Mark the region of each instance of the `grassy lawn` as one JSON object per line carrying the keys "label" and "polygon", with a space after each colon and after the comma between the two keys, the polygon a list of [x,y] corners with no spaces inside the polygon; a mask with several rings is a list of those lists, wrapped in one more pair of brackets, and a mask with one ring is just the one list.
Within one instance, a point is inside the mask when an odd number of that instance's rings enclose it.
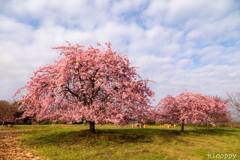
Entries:
{"label": "grassy lawn", "polygon": [[202,127],[185,127],[185,133],[180,133],[180,127],[175,127],[168,129],[159,128],[159,126],[147,126],[147,128],[132,128],[131,126],[127,127],[117,127],[113,125],[96,125],[96,134],[94,135],[89,134],[89,126],[77,125],[39,125],[33,126],[21,125],[17,125],[12,128],[0,128],[0,132],[7,132],[12,131],[22,132],[21,139],[21,146],[31,150],[35,150],[37,154],[42,155],[51,160],[59,160],[61,159],[68,160],[93,159],[91,160],[102,159],[136,159],[140,160],[153,159],[166,159],[170,160],[179,159],[197,159],[195,160],[214,159],[212,155],[221,154],[237,154],[235,159],[240,159],[240,129],[224,128],[212,128],[208,131]]}

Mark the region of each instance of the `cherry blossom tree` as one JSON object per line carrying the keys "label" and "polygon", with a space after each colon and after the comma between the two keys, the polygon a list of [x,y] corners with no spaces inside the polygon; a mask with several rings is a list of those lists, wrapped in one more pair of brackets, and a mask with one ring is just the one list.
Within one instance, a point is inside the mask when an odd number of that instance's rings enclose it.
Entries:
{"label": "cherry blossom tree", "polygon": [[229,101],[228,99],[224,100],[224,99],[218,96],[209,96],[210,100],[214,101],[212,103],[208,103],[210,104],[206,110],[205,110],[209,117],[210,121],[207,121],[207,130],[209,130],[209,122],[211,122],[215,125],[217,123],[226,122],[230,122],[232,118],[231,119],[231,114],[227,109],[227,104]]}
{"label": "cherry blossom tree", "polygon": [[161,117],[159,118],[165,122],[176,123],[182,124],[181,130],[183,133],[184,129],[184,124],[190,123],[199,123],[207,121],[214,125],[213,121],[211,121],[211,116],[209,115],[214,115],[215,112],[220,111],[216,108],[218,107],[222,107],[221,105],[216,102],[208,96],[206,96],[200,93],[196,93],[194,94],[185,90],[184,92],[179,94],[178,96],[174,97],[171,95],[169,95],[164,98],[160,100],[156,107],[156,116]]}
{"label": "cherry blossom tree", "polygon": [[[148,82],[152,81],[148,79],[142,79],[136,72],[137,67],[130,67],[129,60],[126,55],[117,55],[116,51],[112,51],[110,47],[111,43],[104,43],[107,45],[108,49],[103,48],[103,52],[98,48],[94,48],[90,45],[87,50],[81,49],[82,45],[76,44],[76,46],[72,46],[67,40],[68,46],[55,47],[52,49],[61,49],[62,58],[50,65],[47,65],[39,68],[30,79],[27,86],[24,86],[13,95],[19,94],[21,89],[27,88],[27,95],[22,95],[22,99],[18,101],[21,105],[20,108],[26,110],[23,115],[23,117],[32,117],[35,115],[37,121],[48,119],[61,120],[66,120],[69,122],[79,122],[83,119],[90,122],[90,133],[95,133],[95,123],[102,124],[108,123],[110,122],[122,126],[132,121],[144,122],[146,119],[150,119],[149,114],[152,108],[150,98],[154,99],[154,93],[147,85]],[[96,43],[99,47],[100,43]]]}

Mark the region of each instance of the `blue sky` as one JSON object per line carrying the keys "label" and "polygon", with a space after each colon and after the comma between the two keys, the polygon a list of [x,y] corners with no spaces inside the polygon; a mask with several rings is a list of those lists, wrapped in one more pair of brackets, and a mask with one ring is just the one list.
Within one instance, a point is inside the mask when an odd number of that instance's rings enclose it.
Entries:
{"label": "blue sky", "polygon": [[[52,47],[67,45],[66,40],[73,44],[77,44],[84,45],[86,49],[90,44],[97,48],[96,42],[103,44],[111,41],[113,50],[117,50],[117,53],[127,54],[130,60],[131,66],[140,66],[138,72],[142,78],[148,78],[157,82],[148,84],[155,93],[156,103],[162,98],[168,95],[177,95],[186,89],[191,92],[196,93],[198,92],[209,95],[218,95],[226,98],[225,91],[233,92],[239,89],[240,81],[240,1],[228,0],[219,0],[215,1],[201,0],[172,0],[168,1],[164,0],[149,1],[145,0],[127,0],[117,1],[103,0],[99,1],[75,0],[0,0],[0,77],[0,99],[10,100],[15,91],[26,84],[29,79],[38,68],[46,64],[51,64],[54,60],[58,59],[59,51],[50,49]],[[19,99],[20,95],[14,98]]]}

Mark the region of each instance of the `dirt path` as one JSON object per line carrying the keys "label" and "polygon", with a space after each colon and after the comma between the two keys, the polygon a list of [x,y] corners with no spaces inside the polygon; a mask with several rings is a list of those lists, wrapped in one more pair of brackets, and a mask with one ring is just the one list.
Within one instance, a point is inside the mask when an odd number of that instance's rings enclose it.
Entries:
{"label": "dirt path", "polygon": [[0,132],[0,160],[38,160],[43,159],[38,156],[35,156],[33,152],[22,149],[18,144],[17,146],[17,141],[18,137],[16,137],[22,134],[18,132]]}

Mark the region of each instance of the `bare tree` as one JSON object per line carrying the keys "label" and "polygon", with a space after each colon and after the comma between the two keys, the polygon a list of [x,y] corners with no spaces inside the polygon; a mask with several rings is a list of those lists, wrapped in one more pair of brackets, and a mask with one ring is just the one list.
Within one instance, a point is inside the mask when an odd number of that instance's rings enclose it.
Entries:
{"label": "bare tree", "polygon": [[237,92],[231,92],[233,93],[226,92],[229,99],[230,100],[228,105],[231,109],[233,115],[238,122],[240,119],[240,91],[235,91]]}
{"label": "bare tree", "polygon": [[0,122],[2,123],[2,127],[6,121],[10,122],[14,122],[14,115],[17,111],[17,107],[18,109],[17,104],[16,106],[14,102],[10,102],[9,100],[9,102],[5,100],[0,100]]}

